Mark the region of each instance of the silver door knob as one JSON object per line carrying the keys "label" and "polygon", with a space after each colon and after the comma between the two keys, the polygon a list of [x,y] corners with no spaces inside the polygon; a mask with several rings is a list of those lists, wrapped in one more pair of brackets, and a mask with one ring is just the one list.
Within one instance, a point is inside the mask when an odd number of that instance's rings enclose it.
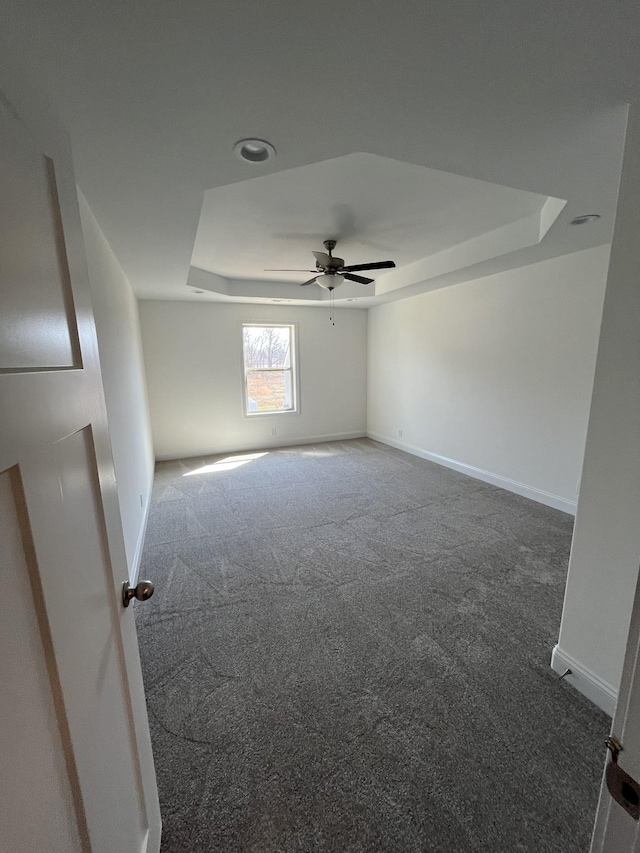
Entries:
{"label": "silver door knob", "polygon": [[153,595],[154,589],[154,584],[148,580],[141,580],[133,588],[128,581],[123,582],[122,593],[123,607],[128,607],[132,598],[135,598],[140,601],[145,601]]}

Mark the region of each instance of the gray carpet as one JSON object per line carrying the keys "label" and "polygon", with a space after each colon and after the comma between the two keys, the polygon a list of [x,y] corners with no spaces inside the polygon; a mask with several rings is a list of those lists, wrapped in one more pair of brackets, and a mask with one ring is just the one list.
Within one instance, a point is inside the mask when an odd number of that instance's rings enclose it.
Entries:
{"label": "gray carpet", "polygon": [[225,456],[158,464],[141,574],[156,582],[156,596],[136,611],[164,824],[162,853],[356,851],[426,851],[454,853],[570,853],[588,850],[609,720],[549,670],[549,657],[558,632],[572,526],[571,517],[375,442],[360,440],[280,449],[239,465]]}

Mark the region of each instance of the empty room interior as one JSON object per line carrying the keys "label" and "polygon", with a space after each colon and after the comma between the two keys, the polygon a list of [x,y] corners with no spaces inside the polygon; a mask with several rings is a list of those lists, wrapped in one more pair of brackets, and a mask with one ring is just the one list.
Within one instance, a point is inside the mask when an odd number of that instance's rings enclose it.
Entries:
{"label": "empty room interior", "polygon": [[124,547],[120,574],[155,585],[150,600],[133,604],[163,828],[161,853],[232,851],[396,851],[576,853],[589,851],[611,725],[623,672],[640,556],[640,417],[635,400],[640,366],[637,226],[640,171],[638,9],[629,4],[516,3],[216,3],[94,4],[10,0],[2,5],[1,59],[55,114],[69,133]]}

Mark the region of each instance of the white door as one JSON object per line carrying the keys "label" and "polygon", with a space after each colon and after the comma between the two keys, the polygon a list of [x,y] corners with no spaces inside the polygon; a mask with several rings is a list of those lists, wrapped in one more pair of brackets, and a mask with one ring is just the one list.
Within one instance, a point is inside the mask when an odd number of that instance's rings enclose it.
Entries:
{"label": "white door", "polygon": [[132,607],[122,607],[121,588],[127,573],[70,150],[65,136],[34,98],[6,74],[0,80],[0,550],[0,848],[11,853],[157,853],[160,845],[160,817]]}
{"label": "white door", "polygon": [[[640,91],[630,105],[615,227],[606,290],[586,451],[597,462],[590,486],[593,492],[600,490],[600,503],[609,505],[614,523],[602,524],[597,533],[611,555],[611,565],[602,564],[602,574],[615,590],[617,559],[626,565],[627,555],[624,549],[633,554],[633,567],[640,565],[638,534],[640,522],[640,171]],[[638,585],[635,596],[622,676],[611,734],[623,746],[618,758],[619,767],[632,778],[627,788],[628,804],[640,797],[634,786],[640,779],[640,589]],[[591,849],[592,853],[640,853],[640,823],[612,798],[603,778]],[[606,637],[607,624],[593,628]]]}

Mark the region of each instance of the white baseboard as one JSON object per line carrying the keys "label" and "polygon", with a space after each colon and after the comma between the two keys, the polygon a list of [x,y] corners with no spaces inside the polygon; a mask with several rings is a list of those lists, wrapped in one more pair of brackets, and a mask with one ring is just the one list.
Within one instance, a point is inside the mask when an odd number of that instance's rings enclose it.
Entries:
{"label": "white baseboard", "polygon": [[611,717],[613,717],[617,701],[617,692],[613,687],[572,657],[563,651],[556,645],[553,650],[551,658],[551,668],[561,676],[568,670],[572,671],[563,679],[570,684]]}
{"label": "white baseboard", "polygon": [[372,432],[368,432],[367,436],[372,439],[452,469],[471,477],[491,484],[575,516],[577,503],[547,492],[510,479],[440,455],[409,444],[402,441]]}
{"label": "white baseboard", "polygon": [[143,517],[139,532],[135,551],[131,565],[129,567],[130,584],[134,585],[137,583],[142,555],[143,551],[147,525],[151,501],[151,492],[153,481],[148,491],[147,498],[143,512]]}
{"label": "white baseboard", "polygon": [[243,452],[284,447],[363,438],[368,437],[364,430],[351,432],[326,434],[302,437],[272,437],[262,443],[254,441],[246,442],[236,442],[232,444],[211,446],[205,448],[193,449],[186,451],[176,451],[156,454],[155,461],[167,461],[213,455],[225,453]]}

